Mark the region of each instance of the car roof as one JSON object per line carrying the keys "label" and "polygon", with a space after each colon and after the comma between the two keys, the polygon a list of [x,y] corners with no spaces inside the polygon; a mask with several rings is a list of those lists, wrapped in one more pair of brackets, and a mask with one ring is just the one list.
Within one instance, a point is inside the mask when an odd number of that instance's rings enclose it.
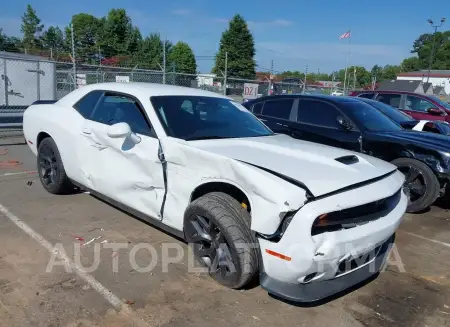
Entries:
{"label": "car roof", "polygon": [[321,95],[315,94],[281,94],[283,95],[264,96],[256,99],[250,100],[244,104],[250,104],[256,102],[262,101],[279,99],[288,98],[311,99],[321,100],[327,102],[336,104],[345,103],[360,103],[359,99],[355,98],[356,97],[342,96]]}
{"label": "car roof", "polygon": [[358,91],[354,93],[358,95],[361,94],[379,93],[396,94],[401,94],[414,95],[427,98],[431,98],[430,97],[429,95],[412,92],[408,91],[392,90],[369,90],[365,91]]}
{"label": "car roof", "polygon": [[97,83],[83,86],[63,97],[59,102],[61,104],[68,103],[74,103],[79,99],[89,92],[97,90],[119,92],[129,94],[141,98],[149,98],[153,96],[162,96],[175,95],[198,96],[222,98],[230,99],[230,98],[220,94],[205,90],[187,87],[163,84],[132,82],[112,82],[110,83]]}

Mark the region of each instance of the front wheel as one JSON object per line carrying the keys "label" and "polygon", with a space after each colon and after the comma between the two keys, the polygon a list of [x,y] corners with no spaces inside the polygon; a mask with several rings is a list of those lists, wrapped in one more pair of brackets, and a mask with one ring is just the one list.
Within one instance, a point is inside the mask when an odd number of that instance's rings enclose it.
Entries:
{"label": "front wheel", "polygon": [[194,255],[203,266],[207,268],[211,277],[224,286],[235,289],[241,288],[251,281],[258,271],[258,258],[257,245],[250,229],[250,217],[246,209],[242,208],[241,204],[228,194],[217,192],[211,192],[193,201],[186,209],[184,223],[184,231],[187,242],[193,246]]}
{"label": "front wheel", "polygon": [[440,189],[440,185],[438,180],[432,170],[424,163],[415,159],[407,158],[399,158],[392,161],[393,164],[397,166],[400,171],[405,175],[405,181],[404,188],[407,193],[409,193],[409,203],[406,211],[412,213],[421,211],[425,209],[435,202],[439,195]]}

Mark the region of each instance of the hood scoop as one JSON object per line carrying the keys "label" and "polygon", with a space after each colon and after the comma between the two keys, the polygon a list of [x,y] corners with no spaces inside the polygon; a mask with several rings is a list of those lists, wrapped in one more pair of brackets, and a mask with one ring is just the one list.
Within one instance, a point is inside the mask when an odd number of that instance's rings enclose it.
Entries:
{"label": "hood scoop", "polygon": [[337,161],[342,163],[346,165],[349,165],[354,164],[359,162],[359,160],[357,156],[353,155],[347,155],[349,156],[344,156],[336,158],[334,159]]}

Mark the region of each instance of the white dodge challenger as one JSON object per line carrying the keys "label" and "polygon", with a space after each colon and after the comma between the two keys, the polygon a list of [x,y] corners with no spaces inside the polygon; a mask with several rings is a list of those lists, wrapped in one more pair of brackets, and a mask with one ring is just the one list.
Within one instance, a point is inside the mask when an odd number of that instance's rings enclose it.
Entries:
{"label": "white dodge challenger", "polygon": [[47,191],[56,194],[70,193],[77,188],[84,189],[120,208],[184,239],[193,246],[195,256],[208,270],[212,278],[229,288],[241,288],[259,275],[261,286],[270,293],[292,301],[307,302],[319,300],[344,290],[376,274],[386,262],[387,254],[408,202],[402,188],[404,177],[393,165],[369,156],[340,149],[294,139],[289,136],[275,134],[241,105],[224,96],[201,90],[174,86],[137,83],[107,83],[85,86],[72,92],[56,102],[32,104],[24,113],[24,135],[31,150],[36,154],[40,180]]}

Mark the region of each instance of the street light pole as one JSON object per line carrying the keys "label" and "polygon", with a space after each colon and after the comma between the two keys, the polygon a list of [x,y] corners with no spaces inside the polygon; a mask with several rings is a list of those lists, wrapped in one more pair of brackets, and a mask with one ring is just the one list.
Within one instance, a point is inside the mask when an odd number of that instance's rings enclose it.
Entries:
{"label": "street light pole", "polygon": [[439,26],[438,24],[434,24],[433,20],[429,19],[428,18],[428,22],[434,29],[433,38],[432,49],[430,55],[428,72],[427,81],[427,83],[429,83],[429,79],[430,77],[433,59],[435,50],[436,36],[438,28],[440,28],[444,23],[446,19],[447,18],[441,18]]}

